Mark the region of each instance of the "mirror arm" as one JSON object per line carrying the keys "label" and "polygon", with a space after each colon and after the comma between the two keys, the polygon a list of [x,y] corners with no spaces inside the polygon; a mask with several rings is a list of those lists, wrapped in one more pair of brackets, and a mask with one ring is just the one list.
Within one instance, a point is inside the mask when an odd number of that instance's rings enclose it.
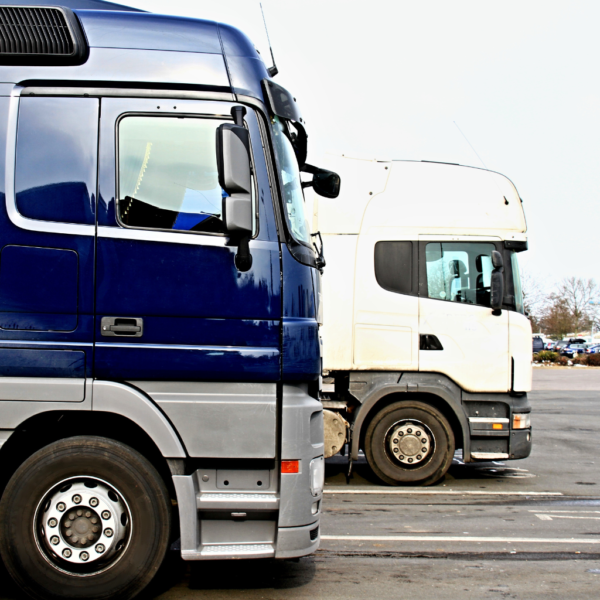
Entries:
{"label": "mirror arm", "polygon": [[237,253],[236,253],[234,261],[236,267],[239,271],[244,272],[248,271],[251,268],[253,260],[250,252],[249,245],[250,235],[243,235],[239,240]]}
{"label": "mirror arm", "polygon": [[307,187],[312,187],[314,182],[311,180],[312,181],[301,182],[301,185],[302,189],[309,188]]}

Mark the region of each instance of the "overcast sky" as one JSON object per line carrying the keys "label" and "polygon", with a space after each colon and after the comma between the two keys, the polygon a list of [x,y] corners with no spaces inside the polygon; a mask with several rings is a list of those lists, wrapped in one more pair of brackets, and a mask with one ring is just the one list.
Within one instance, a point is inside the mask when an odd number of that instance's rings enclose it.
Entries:
{"label": "overcast sky", "polygon": [[[526,271],[547,283],[571,276],[600,278],[600,241],[597,234],[600,222],[600,80],[597,63],[600,55],[600,1],[395,0],[262,0],[279,74],[276,79],[296,96],[309,126],[309,162],[318,164],[325,150],[384,159],[423,159],[481,166],[503,173],[514,182],[523,200],[529,228],[530,250],[520,256]],[[251,37],[269,67],[270,57],[258,0],[135,0],[122,3],[156,12],[217,20],[237,26]]]}

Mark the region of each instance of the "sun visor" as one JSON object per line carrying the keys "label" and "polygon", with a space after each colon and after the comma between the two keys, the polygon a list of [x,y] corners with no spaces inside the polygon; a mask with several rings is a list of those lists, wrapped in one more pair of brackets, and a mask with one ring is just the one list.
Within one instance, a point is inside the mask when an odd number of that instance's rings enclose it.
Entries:
{"label": "sun visor", "polygon": [[298,123],[303,123],[303,122],[296,99],[283,87],[268,79],[263,79],[262,82],[265,98],[270,109],[274,115]]}

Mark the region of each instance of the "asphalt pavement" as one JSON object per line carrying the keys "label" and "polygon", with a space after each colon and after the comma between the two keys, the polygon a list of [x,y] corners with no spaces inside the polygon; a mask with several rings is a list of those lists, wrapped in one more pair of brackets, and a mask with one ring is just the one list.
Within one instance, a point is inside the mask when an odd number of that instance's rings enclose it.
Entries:
{"label": "asphalt pavement", "polygon": [[[377,484],[363,457],[355,465],[351,480],[346,480],[347,459],[339,456],[328,460],[321,547],[315,555],[295,561],[221,561],[187,564],[172,555],[162,575],[150,587],[143,597],[164,600],[344,598],[452,598],[595,599],[600,597],[600,455],[597,450],[600,430],[600,369],[561,369],[539,368],[534,371],[534,390],[530,396],[533,408],[532,421],[534,441],[532,456],[522,461],[464,464],[458,454],[446,478],[436,486],[392,488]],[[0,600],[23,600],[4,573],[0,570]]]}

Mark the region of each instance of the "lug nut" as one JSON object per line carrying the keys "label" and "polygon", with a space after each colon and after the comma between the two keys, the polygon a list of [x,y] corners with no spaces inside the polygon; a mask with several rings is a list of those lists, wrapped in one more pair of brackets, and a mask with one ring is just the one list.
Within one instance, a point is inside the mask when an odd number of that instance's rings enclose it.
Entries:
{"label": "lug nut", "polygon": [[69,520],[71,521],[75,520],[76,516],[77,516],[75,512],[71,512],[68,516]]}
{"label": "lug nut", "polygon": [[83,512],[82,510],[78,510],[77,512],[77,516],[79,517],[83,516]]}
{"label": "lug nut", "polygon": [[76,504],[80,504],[82,500],[81,496],[79,494],[75,494],[72,498],[72,501]]}
{"label": "lug nut", "polygon": [[67,537],[71,537],[73,534],[73,533],[72,529],[67,529],[66,532]]}
{"label": "lug nut", "polygon": [[98,523],[98,519],[96,517],[92,517],[91,519],[91,523],[93,524],[97,524]]}
{"label": "lug nut", "polygon": [[92,514],[90,511],[86,511],[85,514],[86,518],[91,518]]}
{"label": "lug nut", "polygon": [[394,453],[398,453],[399,451],[399,449],[397,448],[395,448],[393,449]]}
{"label": "lug nut", "polygon": [[109,538],[112,537],[114,532],[113,531],[111,528],[108,528],[104,530],[104,535]]}
{"label": "lug nut", "polygon": [[402,455],[398,458],[400,458],[400,460],[404,460],[405,457]]}
{"label": "lug nut", "polygon": [[427,452],[427,448],[425,447],[423,447],[422,450],[423,453],[426,453]]}
{"label": "lug nut", "polygon": [[57,526],[58,522],[55,518],[50,518],[48,522],[48,526],[51,528],[53,528]]}
{"label": "lug nut", "polygon": [[92,497],[90,500],[90,506],[93,507],[97,507],[99,503],[99,501],[96,497]]}
{"label": "lug nut", "polygon": [[408,458],[408,462],[411,463],[413,462],[413,459],[412,458]]}
{"label": "lug nut", "polygon": [[97,545],[96,545],[95,549],[98,554],[100,554],[104,553],[105,549],[105,547],[103,544],[99,544]]}
{"label": "lug nut", "polygon": [[425,444],[427,443],[427,439],[426,438],[422,438],[421,441],[424,445]]}
{"label": "lug nut", "polygon": [[422,459],[422,455],[417,455],[417,459],[420,460]]}
{"label": "lug nut", "polygon": [[421,436],[421,432],[419,431],[417,431],[416,434],[417,438],[419,436]]}
{"label": "lug nut", "polygon": [[111,518],[111,514],[109,511],[105,510],[106,511],[103,511],[101,515],[102,517],[102,519],[107,520]]}
{"label": "lug nut", "polygon": [[89,555],[87,551],[86,553],[85,551],[80,553],[80,558],[82,561],[86,561],[89,559]]}
{"label": "lug nut", "polygon": [[393,442],[395,444],[399,443],[398,442],[398,439],[394,439]]}
{"label": "lug nut", "polygon": [[408,433],[412,433],[413,429],[412,431],[412,428],[408,428],[407,431]]}
{"label": "lug nut", "polygon": [[402,432],[401,430],[399,433],[400,436],[403,436],[404,434],[403,430]]}
{"label": "lug nut", "polygon": [[65,503],[61,502],[59,502],[56,507],[59,512],[63,512],[66,510],[66,506]]}
{"label": "lug nut", "polygon": [[65,558],[70,558],[72,554],[72,552],[69,548],[65,548],[62,553]]}
{"label": "lug nut", "polygon": [[50,542],[54,545],[58,545],[60,541],[58,536],[52,536],[50,540]]}

